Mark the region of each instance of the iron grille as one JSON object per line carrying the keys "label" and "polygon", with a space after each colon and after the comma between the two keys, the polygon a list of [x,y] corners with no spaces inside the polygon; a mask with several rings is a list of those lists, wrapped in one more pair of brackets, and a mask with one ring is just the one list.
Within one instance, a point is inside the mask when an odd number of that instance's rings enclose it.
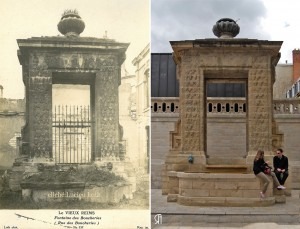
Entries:
{"label": "iron grille", "polygon": [[54,107],[53,122],[52,129],[53,127],[53,155],[56,163],[87,163],[91,162],[92,153],[91,146],[91,126],[92,122],[90,118],[90,106],[63,106],[59,105]]}

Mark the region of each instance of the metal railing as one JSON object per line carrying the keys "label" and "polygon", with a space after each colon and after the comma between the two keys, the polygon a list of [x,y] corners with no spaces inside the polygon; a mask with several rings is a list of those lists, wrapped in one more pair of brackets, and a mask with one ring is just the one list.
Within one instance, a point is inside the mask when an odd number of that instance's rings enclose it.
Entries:
{"label": "metal railing", "polygon": [[92,122],[90,118],[90,106],[65,106],[55,106],[54,109],[52,124],[53,144],[53,152],[54,158],[56,163],[87,163],[91,162],[91,147],[91,126]]}

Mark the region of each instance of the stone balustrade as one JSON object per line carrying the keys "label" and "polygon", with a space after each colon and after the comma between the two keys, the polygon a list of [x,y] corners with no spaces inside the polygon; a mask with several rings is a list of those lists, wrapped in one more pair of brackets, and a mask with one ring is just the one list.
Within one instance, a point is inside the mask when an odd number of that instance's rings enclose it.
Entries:
{"label": "stone balustrade", "polygon": [[[246,98],[211,98],[211,97],[207,99],[207,113],[213,113],[230,114],[237,113],[241,114],[246,113]],[[151,113],[179,113],[179,97],[152,97],[151,102]],[[279,99],[273,101],[274,107],[274,114],[300,114],[300,99]]]}
{"label": "stone balustrade", "polygon": [[179,113],[179,98],[177,97],[152,97],[151,100],[151,113]]}
{"label": "stone balustrade", "polygon": [[207,112],[210,113],[245,113],[246,111],[246,99],[244,98],[207,98]]}
{"label": "stone balustrade", "polygon": [[300,99],[282,99],[280,100],[274,100],[273,105],[274,103],[274,114],[300,114]]}

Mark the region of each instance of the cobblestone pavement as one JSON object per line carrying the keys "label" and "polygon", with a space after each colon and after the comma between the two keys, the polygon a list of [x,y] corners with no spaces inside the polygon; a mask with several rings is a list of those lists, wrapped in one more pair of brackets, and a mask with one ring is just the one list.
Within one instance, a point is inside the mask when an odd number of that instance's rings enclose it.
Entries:
{"label": "cobblestone pavement", "polygon": [[[188,229],[193,228],[235,228],[239,227],[248,229],[249,228],[279,228],[300,228],[300,201],[299,196],[286,197],[286,203],[276,204],[272,206],[264,207],[211,207],[189,206],[185,206],[170,202],[167,202],[167,196],[163,196],[160,189],[151,189],[151,214],[152,228],[180,229],[184,228]],[[161,214],[162,224],[155,224],[154,217],[157,214]]]}

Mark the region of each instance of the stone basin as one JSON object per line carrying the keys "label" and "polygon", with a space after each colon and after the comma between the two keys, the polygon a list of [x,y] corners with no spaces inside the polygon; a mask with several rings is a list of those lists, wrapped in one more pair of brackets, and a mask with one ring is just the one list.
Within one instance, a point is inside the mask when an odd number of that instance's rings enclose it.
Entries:
{"label": "stone basin", "polygon": [[171,171],[168,172],[169,182],[169,192],[167,198],[168,202],[177,202],[183,205],[206,206],[233,206],[240,207],[245,206],[249,207],[258,206],[269,206],[275,204],[275,197],[273,194],[273,185],[271,181],[266,194],[267,198],[262,200],[259,195],[262,185],[259,179],[253,174],[218,173],[192,173]]}
{"label": "stone basin", "polygon": [[132,192],[132,185],[127,183],[102,186],[86,185],[82,182],[76,182],[54,183],[47,183],[26,182],[21,183],[22,195],[24,199],[31,199],[35,202],[44,201],[54,202],[75,201],[81,201],[103,203],[116,203],[120,202],[123,198],[129,199],[133,199]]}

